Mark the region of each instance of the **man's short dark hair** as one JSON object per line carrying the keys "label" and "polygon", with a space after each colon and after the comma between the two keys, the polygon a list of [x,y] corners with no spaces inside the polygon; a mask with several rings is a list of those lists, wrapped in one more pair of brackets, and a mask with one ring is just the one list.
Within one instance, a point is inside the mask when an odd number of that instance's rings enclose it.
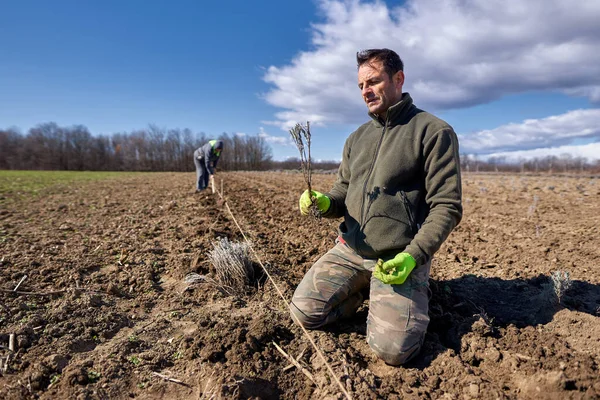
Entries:
{"label": "man's short dark hair", "polygon": [[381,61],[387,74],[389,75],[390,79],[399,71],[403,71],[404,66],[402,61],[398,54],[392,50],[386,48],[382,49],[368,49],[357,52],[357,68],[366,63],[371,63],[375,61]]}

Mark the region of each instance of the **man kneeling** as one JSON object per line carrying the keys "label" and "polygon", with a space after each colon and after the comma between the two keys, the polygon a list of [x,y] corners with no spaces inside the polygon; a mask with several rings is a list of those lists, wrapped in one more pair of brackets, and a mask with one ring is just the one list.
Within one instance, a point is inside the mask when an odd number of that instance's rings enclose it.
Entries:
{"label": "man kneeling", "polygon": [[429,321],[428,313],[429,293],[428,282],[432,257],[462,218],[460,167],[457,136],[450,125],[415,106],[410,95],[401,91],[404,83],[403,63],[397,53],[387,49],[372,49],[357,53],[358,73],[358,86],[371,118],[348,137],[345,144],[336,182],[328,193],[304,191],[299,200],[300,211],[306,216],[313,206],[326,218],[343,218],[336,245],[313,265],[296,288],[291,305],[293,319],[308,329],[316,329],[354,314],[363,301],[361,291],[370,288],[370,303],[367,324],[367,341],[375,353],[388,364],[400,365],[414,357],[422,346]]}

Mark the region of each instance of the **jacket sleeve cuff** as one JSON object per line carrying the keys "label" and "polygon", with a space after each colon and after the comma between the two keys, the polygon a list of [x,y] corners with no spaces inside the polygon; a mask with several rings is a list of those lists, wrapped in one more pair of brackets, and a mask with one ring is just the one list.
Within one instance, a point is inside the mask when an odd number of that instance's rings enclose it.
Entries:
{"label": "jacket sleeve cuff", "polygon": [[429,261],[429,256],[420,250],[418,247],[409,245],[405,250],[406,253],[408,253],[415,259],[416,263],[416,267],[418,267],[425,264]]}
{"label": "jacket sleeve cuff", "polygon": [[[336,218],[344,216],[345,210],[345,209],[338,206],[339,202],[335,200],[337,199],[329,193],[325,193],[325,194],[330,200],[330,206],[328,210],[324,213],[322,215],[323,217],[328,218]],[[343,207],[345,207],[345,205],[342,201]]]}

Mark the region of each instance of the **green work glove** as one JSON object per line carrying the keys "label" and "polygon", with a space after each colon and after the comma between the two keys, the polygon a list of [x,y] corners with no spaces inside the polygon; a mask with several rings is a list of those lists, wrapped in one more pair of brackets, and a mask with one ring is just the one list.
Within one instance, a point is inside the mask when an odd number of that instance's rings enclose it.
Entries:
{"label": "green work glove", "polygon": [[403,284],[406,280],[411,272],[416,267],[416,260],[408,253],[399,253],[394,258],[384,262],[383,260],[379,259],[372,274],[383,283],[396,285]]}
{"label": "green work glove", "polygon": [[[315,202],[320,212],[324,213],[328,211],[330,207],[331,201],[327,196],[317,191],[311,190],[312,196],[316,198]],[[309,209],[312,203],[311,197],[306,189],[299,199],[299,206],[300,210],[303,215],[309,215]]]}

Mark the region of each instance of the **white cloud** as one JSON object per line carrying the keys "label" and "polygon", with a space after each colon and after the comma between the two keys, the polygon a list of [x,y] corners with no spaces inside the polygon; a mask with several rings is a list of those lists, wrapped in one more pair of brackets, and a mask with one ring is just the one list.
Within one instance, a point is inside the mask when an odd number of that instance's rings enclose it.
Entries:
{"label": "white cloud", "polygon": [[570,111],[566,113],[541,119],[528,119],[519,124],[513,123],[505,125],[489,130],[485,130],[471,134],[459,135],[461,150],[468,153],[481,153],[502,152],[514,150],[528,150],[541,147],[551,147],[570,144],[575,140],[600,140],[600,109],[583,109]]}
{"label": "white cloud", "polygon": [[258,136],[262,138],[268,143],[280,145],[285,146],[292,145],[292,142],[290,137],[284,136],[279,136],[271,135],[266,132],[263,127],[260,127],[259,130]]}
{"label": "white cloud", "polygon": [[584,158],[590,161],[592,161],[600,159],[600,143],[591,143],[584,145],[571,145],[547,148],[539,148],[531,150],[506,152],[493,153],[483,157],[484,159],[497,158],[502,158],[507,162],[515,163],[524,160],[530,160],[536,158],[541,159],[550,156],[555,156],[561,158],[569,157],[578,158]]}
{"label": "white cloud", "polygon": [[391,7],[380,1],[372,2],[323,0],[319,3],[325,22],[312,25],[312,49],[300,53],[287,65],[269,67],[263,79],[273,87],[263,97],[268,103],[282,109],[273,122],[285,130],[300,121],[308,120],[315,124],[364,122],[366,111],[356,84],[355,53],[362,48],[387,47],[398,52],[405,62],[406,80],[405,90],[410,91],[418,106],[430,110],[466,107],[491,101],[507,94],[536,90],[562,91],[570,95],[585,96],[596,102],[600,100],[600,0],[579,0],[575,2],[560,0],[410,0],[400,6]]}

